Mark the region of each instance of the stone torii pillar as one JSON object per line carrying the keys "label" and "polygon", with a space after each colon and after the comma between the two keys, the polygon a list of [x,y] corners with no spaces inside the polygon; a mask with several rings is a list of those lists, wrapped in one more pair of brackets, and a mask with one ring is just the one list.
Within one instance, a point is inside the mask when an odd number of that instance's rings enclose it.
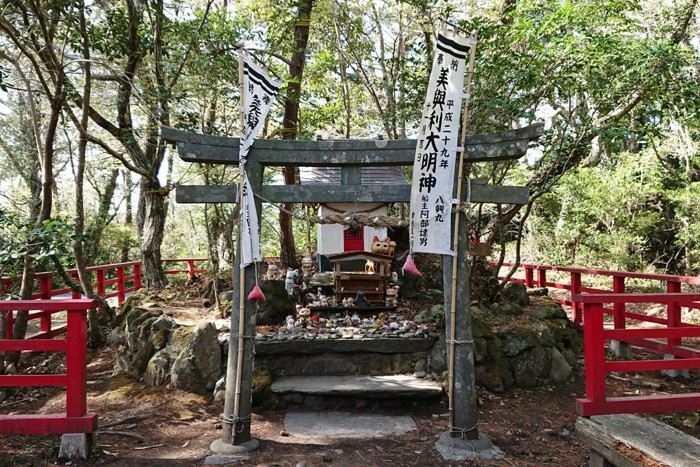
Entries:
{"label": "stone torii pillar", "polygon": [[[410,202],[411,185],[363,185],[361,174],[361,166],[410,166],[414,164],[416,140],[350,140],[332,141],[256,140],[248,154],[248,174],[258,205],[261,198],[270,203],[333,203],[356,199],[360,202]],[[465,343],[455,349],[454,426],[468,427],[463,437],[468,440],[478,439],[474,368],[471,338],[468,251],[466,216],[459,216],[461,223],[456,273],[458,278],[456,299],[457,317],[454,323],[446,322],[448,334],[451,326],[455,326],[455,341]],[[227,422],[233,395],[227,392],[224,417],[225,427],[223,438],[211,446],[219,453],[233,453],[254,449],[258,442],[250,437],[250,417],[252,406],[252,379],[255,339],[244,339],[240,403],[241,413],[235,422]],[[517,159],[525,155],[530,142],[539,138],[544,130],[541,123],[522,128],[498,133],[467,136],[465,148],[465,163],[488,162]],[[238,165],[239,138],[210,136],[161,127],[163,139],[176,144],[180,158],[189,162],[231,165]],[[311,166],[340,167],[342,181],[340,186],[263,185],[263,170],[269,166]],[[472,180],[470,184],[464,184],[463,193],[457,198],[464,202],[469,188],[469,201],[473,203],[527,204],[529,190],[525,187],[489,185]],[[237,186],[203,186],[176,186],[176,200],[180,203],[237,203]],[[255,336],[255,305],[247,302],[244,330],[238,329],[238,319],[232,319],[231,335]],[[445,307],[451,309],[452,256],[445,256],[444,262]],[[255,281],[253,265],[246,267],[246,290],[250,289]],[[236,358],[228,358],[227,378],[236,377]],[[237,339],[229,339],[229,356],[238,352]],[[237,279],[234,283],[234,304],[241,293]],[[263,211],[258,207],[258,216]]]}

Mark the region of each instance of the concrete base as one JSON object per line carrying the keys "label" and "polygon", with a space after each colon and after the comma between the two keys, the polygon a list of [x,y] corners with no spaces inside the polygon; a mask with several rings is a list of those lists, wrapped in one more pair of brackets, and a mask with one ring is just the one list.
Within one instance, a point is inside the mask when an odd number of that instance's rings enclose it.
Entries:
{"label": "concrete base", "polygon": [[61,438],[61,443],[59,451],[59,459],[72,460],[84,460],[88,459],[91,449],[94,444],[94,435],[91,433],[71,433],[69,434],[63,434]]}
{"label": "concrete base", "polygon": [[503,458],[503,454],[485,435],[480,434],[478,440],[466,440],[459,438],[453,438],[450,432],[444,432],[435,444],[436,449],[442,456],[444,460],[449,460],[460,461],[470,459],[499,459]]}
{"label": "concrete base", "polygon": [[630,345],[625,342],[614,340],[612,340],[610,346],[611,350],[617,359],[624,360],[632,360],[632,356],[631,349]]}
{"label": "concrete base", "polygon": [[216,454],[227,456],[241,454],[252,451],[259,447],[259,439],[252,438],[248,441],[239,445],[234,445],[225,443],[219,438],[210,444],[210,449]]}
{"label": "concrete base", "polygon": [[[682,377],[686,378],[690,378],[689,370],[685,369],[683,370],[662,370],[662,374],[663,374],[672,378]],[[676,358],[674,355],[664,354],[664,360],[672,360]]]}

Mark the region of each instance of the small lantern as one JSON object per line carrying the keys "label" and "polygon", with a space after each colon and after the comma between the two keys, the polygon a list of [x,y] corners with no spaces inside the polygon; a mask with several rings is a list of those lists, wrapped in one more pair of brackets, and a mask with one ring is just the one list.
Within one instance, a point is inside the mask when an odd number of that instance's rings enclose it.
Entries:
{"label": "small lantern", "polygon": [[308,255],[303,257],[301,262],[303,275],[305,277],[307,277],[311,275],[313,269],[314,263],[313,259],[309,256]]}

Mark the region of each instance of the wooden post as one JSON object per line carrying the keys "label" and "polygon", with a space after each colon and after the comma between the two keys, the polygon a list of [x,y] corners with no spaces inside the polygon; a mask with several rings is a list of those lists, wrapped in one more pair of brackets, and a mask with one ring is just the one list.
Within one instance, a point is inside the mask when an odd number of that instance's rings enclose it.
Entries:
{"label": "wooden post", "polygon": [[126,286],[125,277],[124,267],[117,267],[117,290],[118,304],[122,304],[125,299],[125,290]]}
{"label": "wooden post", "polygon": [[547,270],[542,269],[538,269],[537,272],[537,283],[538,287],[542,288],[547,286],[546,271]]}
{"label": "wooden post", "polygon": [[66,413],[68,417],[80,417],[86,414],[87,357],[87,351],[86,347],[87,337],[87,333],[86,310],[69,310],[67,320],[67,331],[66,338],[67,342],[66,359],[66,374],[68,375],[66,385]]}
{"label": "wooden post", "polygon": [[570,292],[571,302],[572,316],[572,320],[574,324],[580,324],[582,320],[582,304],[575,302],[573,298],[575,294],[580,293],[581,283],[581,272],[571,272],[570,281]]}
{"label": "wooden post", "polygon": [[141,275],[141,264],[140,262],[133,264],[134,286],[134,291],[140,290],[142,288]]}
{"label": "wooden post", "polygon": [[532,267],[526,265],[525,268],[525,283],[526,287],[531,288],[535,287],[534,286],[534,276]]}
{"label": "wooden post", "polygon": [[105,269],[101,269],[96,271],[96,284],[97,294],[103,297],[105,296]]}
{"label": "wooden post", "polygon": [[52,285],[52,273],[44,273],[40,275],[40,292],[39,297],[40,299],[49,300],[51,299]]}
{"label": "wooden post", "polygon": [[[82,294],[78,291],[73,291],[71,296],[72,296],[73,299],[80,299],[82,298]],[[71,273],[72,278],[77,282],[79,282],[79,277],[76,271],[75,273]]]}
{"label": "wooden post", "polygon": [[605,359],[603,309],[603,305],[600,303],[584,304],[584,334],[586,338],[584,345],[586,394],[588,399],[595,403],[604,402],[606,398],[605,375]]}
{"label": "wooden post", "polygon": [[[680,304],[677,302],[669,302],[667,306],[667,327],[678,327],[682,321],[680,315],[681,309]],[[675,282],[667,281],[667,293],[681,293],[681,282]],[[667,341],[671,351],[673,347],[681,345],[681,338],[677,337],[669,337]]]}
{"label": "wooden post", "polygon": [[[624,314],[626,310],[625,302],[617,302],[613,304],[614,318],[614,329],[625,329],[625,318]],[[625,278],[618,276],[613,276],[613,292],[617,294],[625,293]]]}

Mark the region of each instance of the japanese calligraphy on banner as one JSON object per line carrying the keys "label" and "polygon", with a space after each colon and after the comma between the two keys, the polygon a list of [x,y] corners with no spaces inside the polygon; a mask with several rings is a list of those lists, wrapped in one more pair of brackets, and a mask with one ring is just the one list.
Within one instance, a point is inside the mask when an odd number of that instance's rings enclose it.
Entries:
{"label": "japanese calligraphy on banner", "polygon": [[263,125],[265,119],[275,97],[281,86],[281,82],[269,78],[266,72],[255,64],[247,52],[243,51],[239,53],[239,60],[243,60],[243,90],[242,101],[244,116],[243,131],[240,140],[239,156],[240,160],[239,167],[243,177],[241,185],[240,230],[241,234],[241,268],[254,262],[262,261],[260,245],[260,231],[254,199],[245,167],[248,153],[256,137]]}
{"label": "japanese calligraphy on banner", "polygon": [[465,64],[470,48],[470,40],[447,31],[441,31],[437,40],[436,51],[419,129],[414,164],[411,194],[410,233],[412,252],[419,252],[445,254],[452,255],[451,228],[451,212],[453,201],[453,191],[461,112],[462,105]]}

